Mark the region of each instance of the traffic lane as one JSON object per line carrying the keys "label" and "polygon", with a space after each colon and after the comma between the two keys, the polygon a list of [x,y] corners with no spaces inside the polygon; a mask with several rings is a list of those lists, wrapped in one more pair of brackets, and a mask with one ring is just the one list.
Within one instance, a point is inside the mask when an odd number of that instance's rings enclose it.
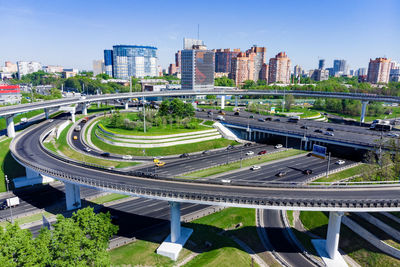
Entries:
{"label": "traffic lane", "polygon": [[209,154],[203,155],[195,155],[184,158],[172,160],[165,160],[166,163],[165,166],[157,168],[154,166],[148,166],[135,170],[142,172],[155,172],[159,175],[165,175],[169,176],[176,175],[197,170],[201,168],[214,166],[228,162],[239,160],[246,157],[246,153],[252,151],[256,154],[261,151],[266,150],[268,154],[273,150],[273,146],[260,144],[257,144],[247,147],[242,146],[234,148],[230,150],[222,150],[210,152]]}
{"label": "traffic lane", "polygon": [[39,139],[42,132],[49,128],[52,124],[47,122],[21,135],[17,136],[15,150],[19,159],[30,162],[42,168],[50,169],[58,172],[65,173],[72,176],[85,177],[98,181],[109,183],[116,183],[129,186],[143,188],[158,188],[166,191],[175,192],[181,192],[229,197],[247,197],[253,199],[262,199],[266,200],[277,199],[283,200],[288,199],[299,201],[315,199],[319,201],[332,201],[330,200],[343,201],[358,200],[362,201],[369,200],[369,201],[382,200],[382,196],[390,200],[399,200],[399,188],[395,186],[386,187],[350,188],[341,188],[340,190],[327,188],[284,188],[286,189],[267,187],[253,187],[222,185],[212,185],[197,183],[190,183],[183,181],[174,181],[155,179],[149,179],[123,175],[84,168],[66,163],[52,157],[43,151],[40,146]]}
{"label": "traffic lane", "polygon": [[[218,177],[218,179],[228,179],[233,181],[237,181],[251,183],[256,183],[263,182],[267,184],[269,182],[303,182],[318,175],[326,172],[328,163],[328,160],[324,160],[316,157],[303,156],[298,158],[281,161],[269,164],[264,166],[260,166],[260,170],[250,170],[250,166],[248,169],[238,172]],[[329,168],[331,171],[354,163],[353,161],[345,161],[345,164],[341,165],[335,163],[340,159],[332,156]],[[312,175],[307,175],[302,172],[307,169],[312,169]],[[278,172],[287,172],[283,177],[277,177]]]}
{"label": "traffic lane", "polygon": [[264,210],[262,218],[264,223],[264,227],[269,241],[275,252],[279,254],[290,266],[308,266],[312,267],[316,266],[310,262],[303,256],[302,252],[293,242],[290,238],[284,225],[281,219],[281,211],[277,210]]}

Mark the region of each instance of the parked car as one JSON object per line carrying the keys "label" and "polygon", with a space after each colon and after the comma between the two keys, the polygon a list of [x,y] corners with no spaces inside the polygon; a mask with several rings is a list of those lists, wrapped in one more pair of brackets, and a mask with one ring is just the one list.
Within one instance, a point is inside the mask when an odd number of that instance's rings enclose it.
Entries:
{"label": "parked car", "polygon": [[239,112],[236,111],[234,114],[235,116],[239,116],[240,115]]}
{"label": "parked car", "polygon": [[313,171],[310,169],[305,169],[303,172],[303,174],[308,175],[312,174]]}
{"label": "parked car", "polygon": [[180,155],[179,158],[188,158],[189,156],[189,154],[188,153],[184,153]]}
{"label": "parked car", "polygon": [[340,165],[346,164],[345,163],[345,161],[343,160],[339,160],[335,162],[335,164]]}
{"label": "parked car", "polygon": [[263,122],[265,122],[265,120],[261,118],[259,118],[258,121]]}
{"label": "parked car", "polygon": [[278,118],[274,119],[274,121],[279,122],[280,120],[281,119]]}
{"label": "parked car", "polygon": [[250,170],[257,170],[261,168],[261,167],[257,165],[254,165],[250,167]]}
{"label": "parked car", "polygon": [[283,171],[281,171],[277,173],[276,176],[278,177],[282,177],[286,175],[287,173]]}
{"label": "parked car", "polygon": [[323,133],[324,132],[320,129],[317,129],[313,132],[319,133]]}
{"label": "parked car", "polygon": [[324,135],[330,136],[334,136],[335,135],[331,132],[325,132]]}
{"label": "parked car", "polygon": [[326,131],[330,131],[333,132],[334,130],[334,129],[330,127],[326,129],[328,130]]}
{"label": "parked car", "polygon": [[266,119],[265,117],[265,121],[271,121],[273,119],[271,117],[267,117]]}
{"label": "parked car", "polygon": [[134,158],[130,155],[125,155],[121,157],[124,159],[127,160],[131,160]]}
{"label": "parked car", "polygon": [[249,156],[254,155],[254,152],[253,151],[249,151],[245,153],[247,154],[245,155]]}
{"label": "parked car", "polygon": [[273,147],[276,149],[278,149],[283,147],[283,145],[282,144],[278,144]]}
{"label": "parked car", "polygon": [[263,151],[259,151],[258,154],[258,155],[262,155],[267,153],[267,151],[265,150],[261,150]]}
{"label": "parked car", "polygon": [[110,153],[108,152],[103,152],[101,155],[101,156],[106,157],[110,157]]}
{"label": "parked car", "polygon": [[303,129],[308,129],[308,126],[304,125],[299,128]]}

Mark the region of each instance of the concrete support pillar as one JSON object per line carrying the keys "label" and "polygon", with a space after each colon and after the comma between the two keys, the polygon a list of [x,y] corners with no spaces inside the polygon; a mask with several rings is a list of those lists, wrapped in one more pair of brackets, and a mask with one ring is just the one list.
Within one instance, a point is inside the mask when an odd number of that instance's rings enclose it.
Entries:
{"label": "concrete support pillar", "polygon": [[363,123],[364,123],[366,111],[367,105],[369,102],[367,101],[362,101],[362,106],[361,115],[360,122]]}
{"label": "concrete support pillar", "polygon": [[235,99],[235,106],[237,109],[238,105],[238,97],[236,94]]}
{"label": "concrete support pillar", "polygon": [[68,209],[66,210],[71,210],[76,209],[81,207],[80,188],[79,186],[72,183],[64,182],[65,186],[66,207]]}
{"label": "concrete support pillar", "polygon": [[82,112],[83,115],[87,115],[87,104],[85,103],[83,103]]}
{"label": "concrete support pillar", "polygon": [[74,124],[75,122],[75,111],[71,111],[70,114],[71,112],[71,120]]}
{"label": "concrete support pillar", "polygon": [[329,214],[329,221],[327,234],[326,245],[326,251],[331,259],[335,259],[336,255],[339,254],[338,249],[339,239],[340,233],[341,217],[343,216],[343,212],[335,212],[331,211]]}
{"label": "concrete support pillar", "polygon": [[49,119],[50,115],[49,113],[49,109],[45,108],[44,110],[45,114],[45,118],[48,119]]}
{"label": "concrete support pillar", "polygon": [[221,98],[221,109],[222,111],[225,107],[225,95],[222,95]]}
{"label": "concrete support pillar", "polygon": [[7,136],[13,138],[15,137],[15,133],[14,120],[13,122],[14,115],[9,115],[11,116],[4,117],[6,118],[7,128]]}
{"label": "concrete support pillar", "polygon": [[100,108],[101,104],[100,101],[97,101],[97,108]]}
{"label": "concrete support pillar", "polygon": [[304,150],[307,151],[308,149],[308,141],[306,140],[304,144]]}
{"label": "concrete support pillar", "polygon": [[171,242],[174,243],[180,238],[181,232],[180,213],[180,203],[178,202],[169,201],[170,209],[170,214],[171,234]]}
{"label": "concrete support pillar", "polygon": [[124,107],[126,111],[127,110],[129,109],[129,102],[128,101],[124,103]]}
{"label": "concrete support pillar", "polygon": [[41,175],[37,172],[27,167],[25,168],[26,172],[26,178],[29,179],[36,178],[40,176]]}

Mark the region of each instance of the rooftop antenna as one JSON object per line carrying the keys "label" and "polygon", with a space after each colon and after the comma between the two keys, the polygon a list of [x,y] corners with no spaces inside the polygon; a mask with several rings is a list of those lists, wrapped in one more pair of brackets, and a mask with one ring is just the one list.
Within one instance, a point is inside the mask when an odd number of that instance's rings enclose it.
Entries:
{"label": "rooftop antenna", "polygon": [[199,35],[199,25],[198,23],[197,32],[197,39],[200,40]]}

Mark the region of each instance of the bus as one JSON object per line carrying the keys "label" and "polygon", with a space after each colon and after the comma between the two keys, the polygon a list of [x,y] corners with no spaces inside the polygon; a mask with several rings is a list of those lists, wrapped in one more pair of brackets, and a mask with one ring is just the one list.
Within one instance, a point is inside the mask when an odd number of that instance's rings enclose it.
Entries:
{"label": "bus", "polygon": [[389,121],[388,121],[377,119],[378,120],[374,120],[370,127],[370,129],[374,130],[383,131],[388,131],[392,130],[392,126]]}

